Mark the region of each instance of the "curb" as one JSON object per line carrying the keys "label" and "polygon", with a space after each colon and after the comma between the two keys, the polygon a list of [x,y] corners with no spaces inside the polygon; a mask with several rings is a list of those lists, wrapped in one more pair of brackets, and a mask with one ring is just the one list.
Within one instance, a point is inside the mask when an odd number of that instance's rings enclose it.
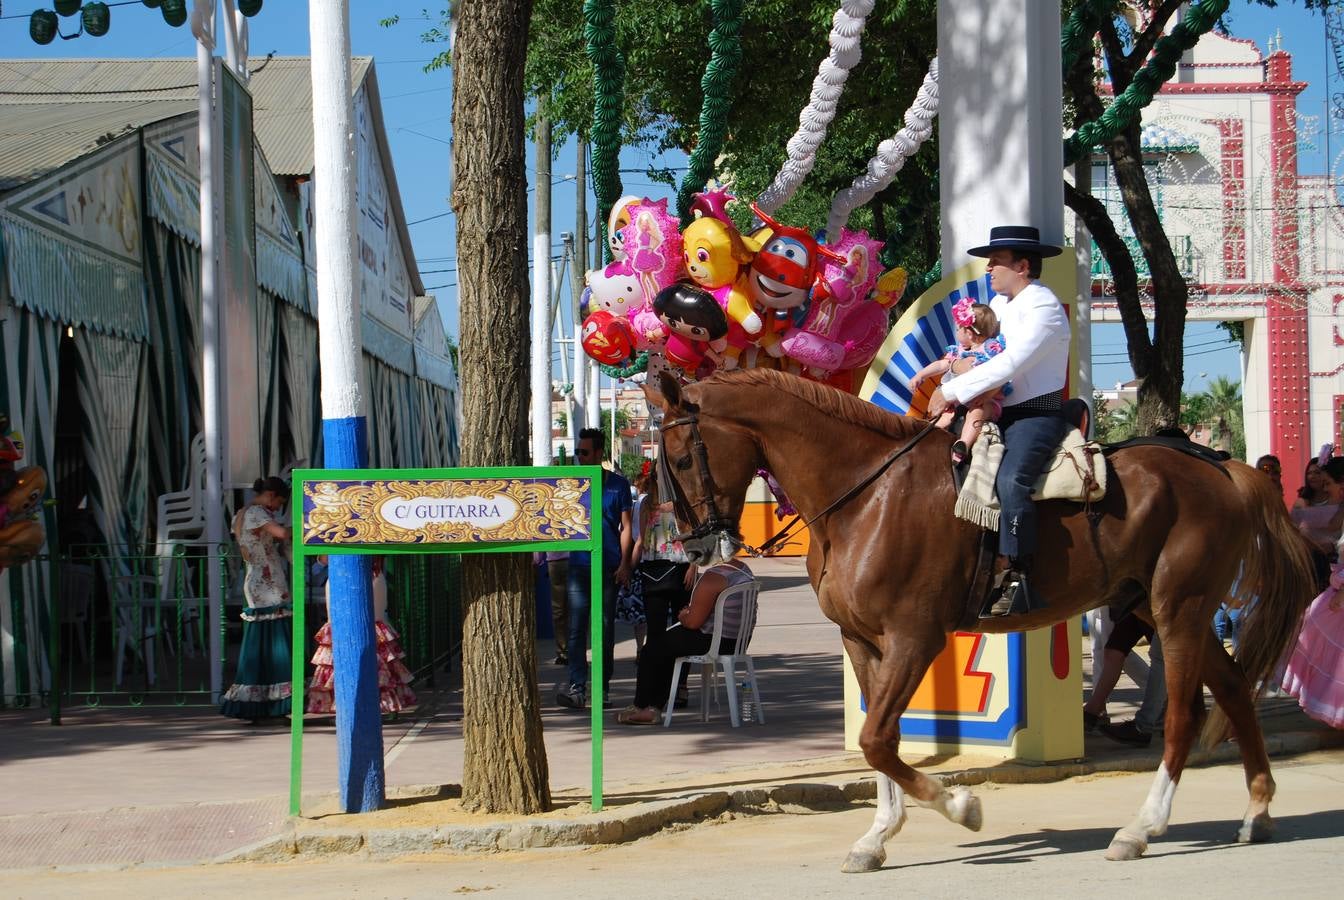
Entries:
{"label": "curb", "polygon": [[[354,855],[383,860],[413,854],[436,852],[491,852],[573,846],[597,846],[631,842],[674,825],[695,823],[726,815],[798,814],[841,809],[876,799],[876,781],[872,776],[835,783],[795,782],[766,787],[708,791],[679,798],[638,803],[569,820],[537,819],[479,825],[449,825],[424,827],[297,831],[292,824],[279,834],[215,858],[212,863],[305,861],[333,855]],[[1094,762],[1076,761],[1030,766],[1017,763],[930,774],[947,786],[971,786],[979,784],[1040,784],[1100,773],[1156,771],[1161,759],[1160,751]],[[1268,736],[1265,748],[1271,757],[1293,756],[1344,745],[1344,732],[1298,732]],[[1186,767],[1198,767],[1240,760],[1240,751],[1234,743],[1223,743],[1210,750],[1192,750]]]}

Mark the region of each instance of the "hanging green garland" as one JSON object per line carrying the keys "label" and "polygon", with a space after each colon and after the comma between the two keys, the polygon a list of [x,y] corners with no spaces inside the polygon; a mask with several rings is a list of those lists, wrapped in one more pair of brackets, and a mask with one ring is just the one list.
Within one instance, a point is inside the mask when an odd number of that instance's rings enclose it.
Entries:
{"label": "hanging green garland", "polygon": [[714,23],[708,41],[712,54],[701,81],[703,97],[697,142],[688,162],[688,170],[682,181],[677,200],[678,213],[683,228],[691,223],[690,205],[696,192],[703,191],[706,183],[713,174],[715,164],[722,150],[727,131],[727,119],[731,104],[731,87],[742,58],[740,35],[743,15],[743,0],[710,0]]}
{"label": "hanging green garland", "polygon": [[1091,152],[1092,147],[1108,142],[1139,120],[1142,110],[1151,103],[1164,82],[1172,76],[1183,53],[1194,46],[1204,34],[1208,32],[1228,9],[1229,0],[1198,0],[1171,33],[1157,40],[1152,58],[1135,76],[1123,93],[1117,97],[1101,117],[1078,127],[1065,142],[1065,166],[1071,165]]}
{"label": "hanging green garland", "polygon": [[599,367],[602,372],[612,378],[623,379],[631,377],[646,370],[649,358],[649,351],[642,351],[628,367],[620,367],[599,363]]}
{"label": "hanging green garland", "polygon": [[591,134],[592,148],[592,180],[598,208],[599,234],[602,257],[598,267],[610,260],[606,229],[607,214],[623,191],[619,171],[620,132],[624,87],[625,61],[615,42],[615,0],[585,0],[583,8],[584,13],[586,50],[594,68],[594,110]]}
{"label": "hanging green garland", "polygon": [[1117,0],[1086,0],[1077,6],[1061,28],[1062,58],[1062,70],[1065,74],[1073,67],[1084,48],[1091,46],[1093,35],[1097,32],[1104,17],[1112,14],[1117,4]]}

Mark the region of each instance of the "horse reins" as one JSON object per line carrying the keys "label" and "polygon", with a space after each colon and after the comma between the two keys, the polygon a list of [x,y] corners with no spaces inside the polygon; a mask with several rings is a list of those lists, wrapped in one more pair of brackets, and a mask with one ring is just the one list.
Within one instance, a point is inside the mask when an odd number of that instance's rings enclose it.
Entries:
{"label": "horse reins", "polygon": [[[709,475],[708,454],[698,428],[698,414],[693,413],[663,424],[661,431],[683,425],[690,425],[692,448],[700,467],[701,486],[706,498],[705,502],[709,509],[709,516],[705,522],[694,526],[691,531],[676,536],[676,540],[702,538],[717,531],[729,534],[740,547],[754,557],[760,557],[785,540],[803,518],[796,514],[786,526],[758,548],[746,543],[736,536],[731,523],[721,516],[714,498],[713,483]],[[896,450],[871,472],[819,512],[802,524],[804,528],[848,502],[870,485],[898,460],[907,453],[936,427],[936,421],[930,420],[907,442]],[[679,485],[673,477],[674,495],[680,495]],[[689,501],[683,501],[689,513],[692,508]],[[674,502],[680,500],[680,496],[674,496]]]}

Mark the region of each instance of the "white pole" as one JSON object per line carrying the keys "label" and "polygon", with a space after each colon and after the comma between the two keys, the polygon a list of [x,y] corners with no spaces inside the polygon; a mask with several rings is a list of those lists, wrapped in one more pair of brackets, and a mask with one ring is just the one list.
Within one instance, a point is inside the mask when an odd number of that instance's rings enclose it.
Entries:
{"label": "white pole", "polygon": [[[1083,398],[1092,408],[1094,388],[1092,374],[1092,343],[1090,309],[1092,288],[1091,265],[1091,237],[1081,217],[1075,216],[1073,241],[1075,249],[1077,272],[1077,294],[1073,308],[1076,340],[1074,349],[1076,365],[1073,375],[1076,382],[1076,396]],[[1074,165],[1074,186],[1079,192],[1091,194],[1091,158],[1084,158]],[[1093,420],[1095,423],[1095,409],[1093,409]]]}
{"label": "white pole", "polygon": [[[361,369],[361,316],[356,263],[357,222],[355,129],[352,90],[349,0],[314,0],[309,5],[314,147],[314,204],[316,233],[319,341],[325,467],[352,468],[367,466],[367,421],[359,377]],[[330,619],[335,673],[338,782],[344,812],[366,812],[381,808],[384,798],[384,766],[369,558],[334,554],[329,563]]]}
{"label": "white pole", "polygon": [[600,372],[595,361],[588,358],[585,353],[583,361],[587,375],[587,396],[592,400],[586,404],[585,411],[586,427],[595,428],[600,428],[600,411],[601,403],[600,380]]}
{"label": "white pole", "polygon": [[549,465],[551,461],[551,362],[550,317],[550,202],[551,196],[550,153],[550,123],[544,120],[538,121],[536,147],[536,170],[534,200],[533,279],[531,303],[531,324],[532,346],[531,369],[532,424],[532,461],[534,465]]}
{"label": "white pole", "polygon": [[617,380],[613,378],[610,382],[611,449],[610,456],[614,469],[619,472],[620,454],[620,443],[616,418],[618,389]]}
{"label": "white pole", "polygon": [[215,109],[212,101],[214,40],[212,7],[208,15],[192,25],[197,38],[198,88],[198,136],[200,160],[201,270],[202,316],[202,407],[206,462],[206,497],[207,585],[209,628],[210,688],[213,702],[219,702],[222,691],[222,599],[220,595],[221,570],[219,554],[223,543],[223,510],[220,379],[217,226],[217,194],[216,165],[219,152],[215,137]]}

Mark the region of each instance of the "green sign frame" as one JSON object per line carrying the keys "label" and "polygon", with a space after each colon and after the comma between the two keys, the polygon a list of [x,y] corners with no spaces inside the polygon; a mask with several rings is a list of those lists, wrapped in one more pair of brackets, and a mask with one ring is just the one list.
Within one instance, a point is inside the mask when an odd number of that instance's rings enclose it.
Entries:
{"label": "green sign frame", "polygon": [[[395,555],[585,551],[591,553],[591,593],[596,613],[590,613],[591,669],[591,801],[593,812],[603,809],[603,784],[604,628],[600,605],[603,587],[602,530],[602,466],[568,466],[388,469],[295,469],[291,474],[293,645],[292,662],[290,815],[299,815],[301,806],[304,697],[306,666],[306,561],[316,555]],[[460,499],[486,502],[451,504]]]}

